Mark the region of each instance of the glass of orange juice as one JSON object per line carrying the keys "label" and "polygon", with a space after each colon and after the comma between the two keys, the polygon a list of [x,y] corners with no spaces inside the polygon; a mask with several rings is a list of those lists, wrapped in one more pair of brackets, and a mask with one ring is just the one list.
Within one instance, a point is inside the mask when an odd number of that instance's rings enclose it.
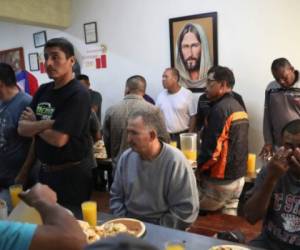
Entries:
{"label": "glass of orange juice", "polygon": [[14,208],[19,203],[20,199],[18,195],[23,191],[23,186],[19,184],[15,184],[17,185],[13,185],[9,187],[9,189],[12,205]]}
{"label": "glass of orange juice", "polygon": [[82,212],[83,216],[83,220],[89,223],[91,227],[92,226],[96,226],[97,224],[97,203],[93,201],[86,201],[81,204]]}
{"label": "glass of orange juice", "polygon": [[170,140],[170,145],[177,148],[177,141],[172,140],[171,142]]}
{"label": "glass of orange juice", "polygon": [[183,153],[187,159],[193,162],[197,160],[197,134],[195,133],[184,133],[180,134],[180,141],[181,149]]}
{"label": "glass of orange juice", "polygon": [[185,245],[182,241],[176,240],[172,241],[170,241],[166,242],[165,246],[165,250],[185,250]]}
{"label": "glass of orange juice", "polygon": [[256,154],[250,153],[248,154],[247,169],[247,173],[250,174],[251,174],[255,173],[256,169]]}

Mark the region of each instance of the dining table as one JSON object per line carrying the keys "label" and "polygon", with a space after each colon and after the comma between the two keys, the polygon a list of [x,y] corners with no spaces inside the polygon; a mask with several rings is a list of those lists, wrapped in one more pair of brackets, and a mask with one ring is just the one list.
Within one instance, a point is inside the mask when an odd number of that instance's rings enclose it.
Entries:
{"label": "dining table", "polygon": [[[145,234],[141,238],[151,244],[155,246],[160,250],[164,250],[167,242],[172,241],[178,241],[184,243],[186,250],[207,250],[214,246],[223,245],[236,245],[241,246],[248,250],[257,250],[262,248],[257,248],[249,246],[223,240],[218,239],[213,237],[208,237],[201,235],[175,229],[153,224],[144,222],[146,229]],[[97,214],[99,219],[97,223],[101,224],[116,218],[111,214],[101,212]]]}

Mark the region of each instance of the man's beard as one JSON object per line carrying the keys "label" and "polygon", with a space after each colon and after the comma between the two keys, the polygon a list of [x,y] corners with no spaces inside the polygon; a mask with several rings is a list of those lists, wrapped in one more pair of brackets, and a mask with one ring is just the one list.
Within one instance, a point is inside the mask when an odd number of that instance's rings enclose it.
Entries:
{"label": "man's beard", "polygon": [[[190,57],[185,60],[183,60],[185,68],[188,71],[194,71],[199,70],[200,66],[200,58],[198,59],[191,57]],[[195,61],[195,65],[194,63]]]}

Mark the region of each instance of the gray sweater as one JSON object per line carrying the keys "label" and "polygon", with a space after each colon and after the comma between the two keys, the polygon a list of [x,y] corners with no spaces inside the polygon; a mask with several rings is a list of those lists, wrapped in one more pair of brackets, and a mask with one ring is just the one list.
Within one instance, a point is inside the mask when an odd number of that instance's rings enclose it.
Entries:
{"label": "gray sweater", "polygon": [[151,161],[142,160],[138,154],[131,149],[126,150],[122,155],[118,163],[114,181],[111,188],[111,194],[110,207],[113,214],[117,216],[124,216],[137,218],[144,221],[175,228],[184,229],[197,219],[199,208],[199,199],[195,176],[191,167],[181,152],[167,144],[163,143],[162,149],[157,158]]}
{"label": "gray sweater", "polygon": [[281,146],[281,131],[286,124],[291,121],[296,119],[300,119],[300,82],[298,77],[297,82],[289,88],[284,88],[276,81],[271,82],[266,89],[265,98],[264,120],[263,129],[264,139],[266,144],[271,144],[277,146]]}

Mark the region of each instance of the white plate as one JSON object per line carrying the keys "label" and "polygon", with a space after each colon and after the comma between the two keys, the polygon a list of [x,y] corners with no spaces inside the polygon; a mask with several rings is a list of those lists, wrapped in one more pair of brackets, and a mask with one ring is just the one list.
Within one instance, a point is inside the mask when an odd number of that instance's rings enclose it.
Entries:
{"label": "white plate", "polygon": [[110,223],[121,223],[125,225],[128,229],[128,230],[133,231],[135,232],[135,236],[139,238],[145,233],[146,229],[145,224],[141,221],[136,219],[128,218],[120,218],[116,219],[110,220],[101,225],[101,227],[106,227],[104,226]]}
{"label": "white plate", "polygon": [[241,246],[235,245],[216,245],[218,246],[214,246],[208,249],[211,250],[226,250],[224,249],[229,250],[250,250],[249,248]]}

